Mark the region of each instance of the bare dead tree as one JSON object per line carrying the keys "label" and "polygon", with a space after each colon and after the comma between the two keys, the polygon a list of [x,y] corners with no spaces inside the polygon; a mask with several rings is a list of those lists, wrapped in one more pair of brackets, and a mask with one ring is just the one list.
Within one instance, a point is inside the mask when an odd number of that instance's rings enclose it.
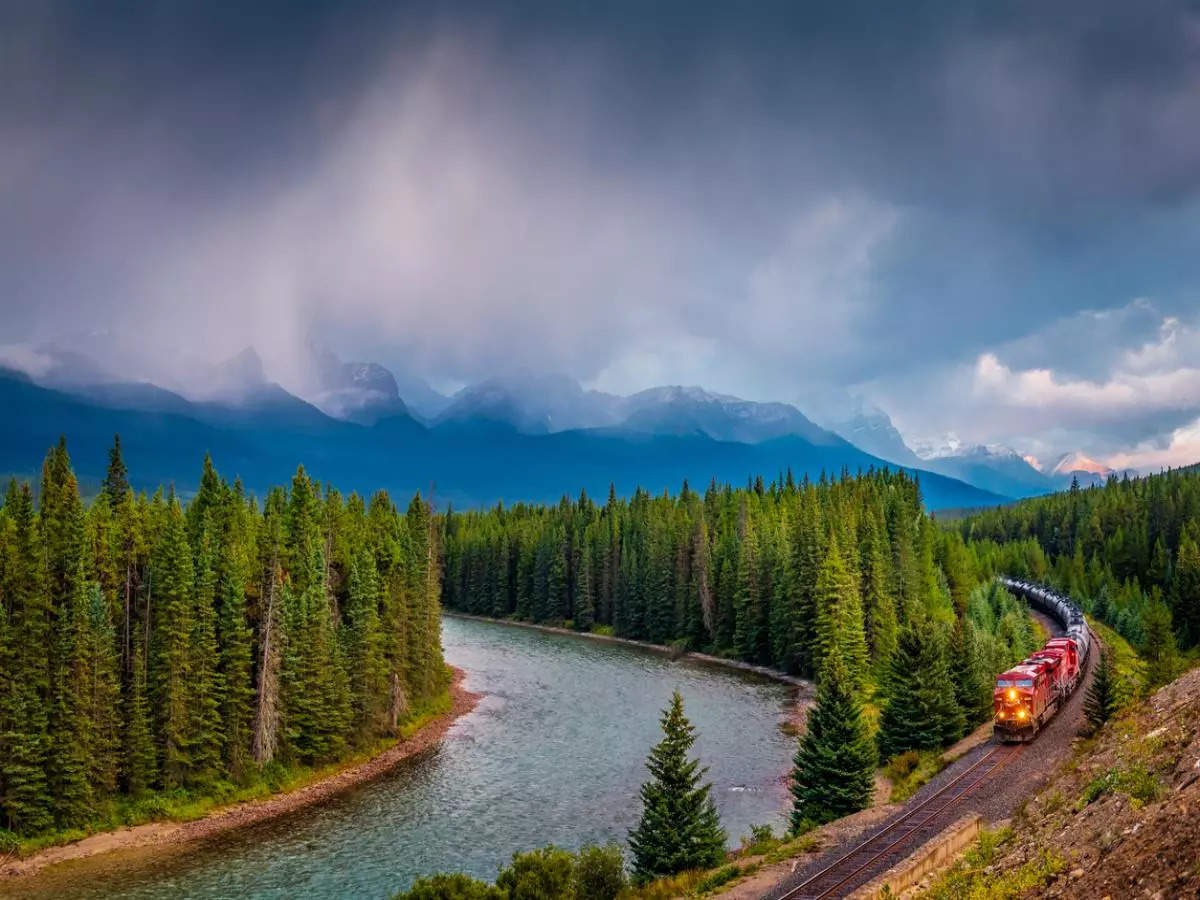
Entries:
{"label": "bare dead tree", "polygon": [[261,622],[261,656],[259,668],[253,741],[253,753],[256,763],[261,766],[272,760],[276,749],[279,713],[278,706],[278,678],[280,662],[277,588],[280,578],[277,547],[273,553],[267,580],[266,603]]}

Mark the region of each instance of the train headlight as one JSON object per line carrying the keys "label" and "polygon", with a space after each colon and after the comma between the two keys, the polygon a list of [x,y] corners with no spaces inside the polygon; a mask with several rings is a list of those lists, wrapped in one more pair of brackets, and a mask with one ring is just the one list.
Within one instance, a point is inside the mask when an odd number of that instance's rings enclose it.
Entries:
{"label": "train headlight", "polygon": [[1000,719],[1004,719],[1006,714],[1002,709],[998,714],[998,718]]}
{"label": "train headlight", "polygon": [[1015,700],[1017,697],[1016,691],[1010,688],[1007,693],[1007,698],[1010,700]]}
{"label": "train headlight", "polygon": [[1027,714],[1025,710],[1021,709],[1017,714],[1019,719],[1023,720],[1026,718]]}

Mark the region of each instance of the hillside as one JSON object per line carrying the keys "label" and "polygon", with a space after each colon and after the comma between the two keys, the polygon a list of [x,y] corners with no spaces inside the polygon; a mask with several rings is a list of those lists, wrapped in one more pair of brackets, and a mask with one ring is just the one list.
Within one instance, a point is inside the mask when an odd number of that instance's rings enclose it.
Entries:
{"label": "hillside", "polygon": [[[337,420],[272,384],[261,385],[234,402],[195,403],[149,386],[128,386],[91,397],[44,388],[19,375],[0,372],[0,404],[20,427],[0,435],[0,474],[29,474],[48,448],[65,432],[82,482],[95,484],[102,475],[113,433],[120,432],[131,468],[147,487],[174,481],[182,492],[194,489],[198,471],[180,471],[179,462],[210,451],[219,466],[255,492],[287,479],[300,461],[316,476],[364,494],[382,488],[400,496],[435,485],[438,500],[461,506],[491,505],[498,501],[556,501],[566,492],[605,496],[611,483],[623,495],[641,486],[653,493],[678,488],[685,479],[698,486],[713,480],[741,484],[758,473],[769,479],[791,469],[797,477],[883,467],[889,464],[842,442],[818,445],[795,434],[753,444],[716,440],[703,434],[658,435],[623,429],[572,430],[540,435],[525,434],[505,423],[470,420],[427,428],[403,412],[367,425]],[[943,475],[918,472],[927,507],[991,506],[1005,499]],[[138,408],[150,398],[153,408]]]}
{"label": "hillside", "polygon": [[[919,895],[934,898],[968,896],[964,889],[969,881],[989,884],[994,892],[985,896],[1091,898],[1157,897],[1176,898],[1200,896],[1200,828],[1195,827],[1200,801],[1200,669],[1194,669],[1157,692],[1077,748],[1075,756],[1013,820],[1010,834],[988,840],[951,874]],[[1005,885],[1024,885],[1022,890],[1006,893],[995,892]]]}

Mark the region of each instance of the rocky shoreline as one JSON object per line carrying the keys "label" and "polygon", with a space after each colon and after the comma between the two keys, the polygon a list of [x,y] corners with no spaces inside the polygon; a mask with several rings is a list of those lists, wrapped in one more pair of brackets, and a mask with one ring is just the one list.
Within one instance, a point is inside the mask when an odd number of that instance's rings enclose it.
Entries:
{"label": "rocky shoreline", "polygon": [[371,759],[345,768],[298,789],[259,800],[220,808],[199,819],[188,822],[155,822],[94,834],[73,843],[47,848],[23,859],[9,860],[0,864],[0,880],[31,875],[49,866],[121,850],[169,846],[202,839],[284,815],[323,801],[341,792],[379,777],[404,760],[422,752],[438,742],[454,722],[474,709],[482,695],[464,688],[465,673],[456,667],[450,688],[452,708],[429,722],[410,738],[399,742]]}

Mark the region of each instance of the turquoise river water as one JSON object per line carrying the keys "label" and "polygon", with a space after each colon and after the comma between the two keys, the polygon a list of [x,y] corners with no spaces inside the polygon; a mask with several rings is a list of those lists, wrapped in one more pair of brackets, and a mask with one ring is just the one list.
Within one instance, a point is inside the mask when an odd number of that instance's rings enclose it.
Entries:
{"label": "turquoise river water", "polygon": [[658,715],[675,687],[682,691],[687,714],[701,734],[694,750],[706,764],[731,845],[755,823],[785,824],[788,799],[785,780],[794,744],[780,729],[793,689],[748,673],[669,657],[636,647],[544,633],[517,627],[448,618],[443,621],[446,660],[467,671],[467,687],[486,694],[475,710],[454,724],[440,745],[404,763],[387,776],[316,807],[202,842],[172,848],[118,853],[52,868],[32,878],[0,884],[0,896],[96,898],[385,898],[423,873],[455,870],[490,879],[513,852],[552,843],[573,849],[587,842],[623,841],[639,815],[637,795],[648,750],[659,738]]}

